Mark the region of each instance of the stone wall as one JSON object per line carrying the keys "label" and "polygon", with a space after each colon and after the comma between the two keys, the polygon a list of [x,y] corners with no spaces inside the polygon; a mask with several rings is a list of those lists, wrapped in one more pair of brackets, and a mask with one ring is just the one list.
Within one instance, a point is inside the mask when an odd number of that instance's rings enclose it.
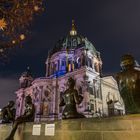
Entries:
{"label": "stone wall", "polygon": [[[106,118],[102,119],[98,118],[90,119],[84,119],[66,120],[51,122],[47,122],[50,123],[55,123],[55,136],[45,136],[45,127],[46,121],[45,123],[41,122],[41,135],[39,136],[32,136],[32,131],[33,123],[27,123],[19,126],[15,136],[15,140],[64,140],[140,140],[140,115],[131,115],[127,116],[110,118]],[[4,139],[8,134],[12,127],[9,123],[9,125],[0,125],[0,140],[4,140]]]}

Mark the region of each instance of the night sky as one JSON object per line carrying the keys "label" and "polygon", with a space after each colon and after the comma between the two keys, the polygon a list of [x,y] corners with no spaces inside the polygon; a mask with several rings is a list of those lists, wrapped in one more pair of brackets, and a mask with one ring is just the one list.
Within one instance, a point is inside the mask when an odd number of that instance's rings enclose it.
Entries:
{"label": "night sky", "polygon": [[47,0],[44,13],[36,17],[35,18],[30,28],[31,33],[23,44],[23,48],[17,48],[11,51],[9,57],[8,55],[9,61],[4,65],[0,64],[0,108],[4,106],[10,100],[15,100],[15,92],[19,87],[18,79],[23,71],[25,71],[27,66],[31,66],[30,67],[35,78],[45,76],[45,63],[47,56],[48,50],[53,47],[58,39],[68,34],[71,28],[71,22],[73,18],[75,21],[78,33],[88,38],[93,44],[97,50],[101,52],[101,56],[103,63],[103,74],[110,74],[118,72],[120,69],[119,62],[120,64],[120,58],[123,54],[130,53],[140,62],[140,0]]}

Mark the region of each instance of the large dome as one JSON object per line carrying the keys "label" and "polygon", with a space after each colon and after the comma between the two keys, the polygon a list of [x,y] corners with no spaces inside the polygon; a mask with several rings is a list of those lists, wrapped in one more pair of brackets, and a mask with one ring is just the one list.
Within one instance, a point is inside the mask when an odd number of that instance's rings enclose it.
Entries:
{"label": "large dome", "polygon": [[52,55],[57,52],[65,50],[77,49],[83,47],[86,49],[90,50],[92,53],[96,54],[97,52],[95,48],[91,42],[85,37],[82,36],[76,33],[78,32],[76,31],[74,23],[72,23],[72,28],[70,32],[67,36],[60,38],[56,43],[53,49],[51,51],[50,49],[49,55]]}

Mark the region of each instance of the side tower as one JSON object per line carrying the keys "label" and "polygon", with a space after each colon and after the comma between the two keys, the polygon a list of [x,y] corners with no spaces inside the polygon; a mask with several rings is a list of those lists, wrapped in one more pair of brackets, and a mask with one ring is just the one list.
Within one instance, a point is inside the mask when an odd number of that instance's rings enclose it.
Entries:
{"label": "side tower", "polygon": [[30,66],[29,68],[28,66],[26,71],[22,73],[21,77],[19,78],[20,88],[26,88],[30,86],[31,86],[32,80],[33,82],[33,78],[31,73]]}
{"label": "side tower", "polygon": [[22,73],[19,79],[19,83],[21,85],[19,85],[20,87],[18,91],[16,91],[17,98],[16,99],[16,116],[19,116],[23,114],[24,110],[24,101],[26,94],[25,94],[27,89],[31,87],[33,79],[30,68],[28,66],[26,70],[26,71]]}

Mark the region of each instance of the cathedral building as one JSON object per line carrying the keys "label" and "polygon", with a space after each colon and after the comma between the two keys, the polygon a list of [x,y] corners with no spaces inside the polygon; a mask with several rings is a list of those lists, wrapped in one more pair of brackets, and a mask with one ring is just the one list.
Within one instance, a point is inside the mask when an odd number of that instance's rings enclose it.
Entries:
{"label": "cathedral building", "polygon": [[22,115],[24,111],[24,100],[27,95],[31,96],[36,109],[35,117],[35,121],[43,121],[50,120],[61,119],[62,115],[63,107],[59,107],[60,99],[64,92],[67,88],[67,81],[70,76],[75,79],[76,86],[75,87],[78,91],[79,94],[83,96],[83,100],[81,104],[77,106],[77,110],[88,118],[91,117],[103,116],[120,115],[124,114],[124,105],[122,100],[120,96],[117,84],[115,80],[112,76],[108,76],[104,77],[102,75],[102,61],[100,56],[100,52],[97,51],[93,45],[87,38],[82,36],[78,34],[75,26],[73,21],[72,28],[67,36],[64,37],[57,41],[53,49],[49,51],[47,60],[46,61],[46,73],[45,77],[38,78],[33,80],[29,67],[21,76],[19,80],[20,82],[20,88],[16,92],[17,97],[16,102],[17,107],[16,116]]}

